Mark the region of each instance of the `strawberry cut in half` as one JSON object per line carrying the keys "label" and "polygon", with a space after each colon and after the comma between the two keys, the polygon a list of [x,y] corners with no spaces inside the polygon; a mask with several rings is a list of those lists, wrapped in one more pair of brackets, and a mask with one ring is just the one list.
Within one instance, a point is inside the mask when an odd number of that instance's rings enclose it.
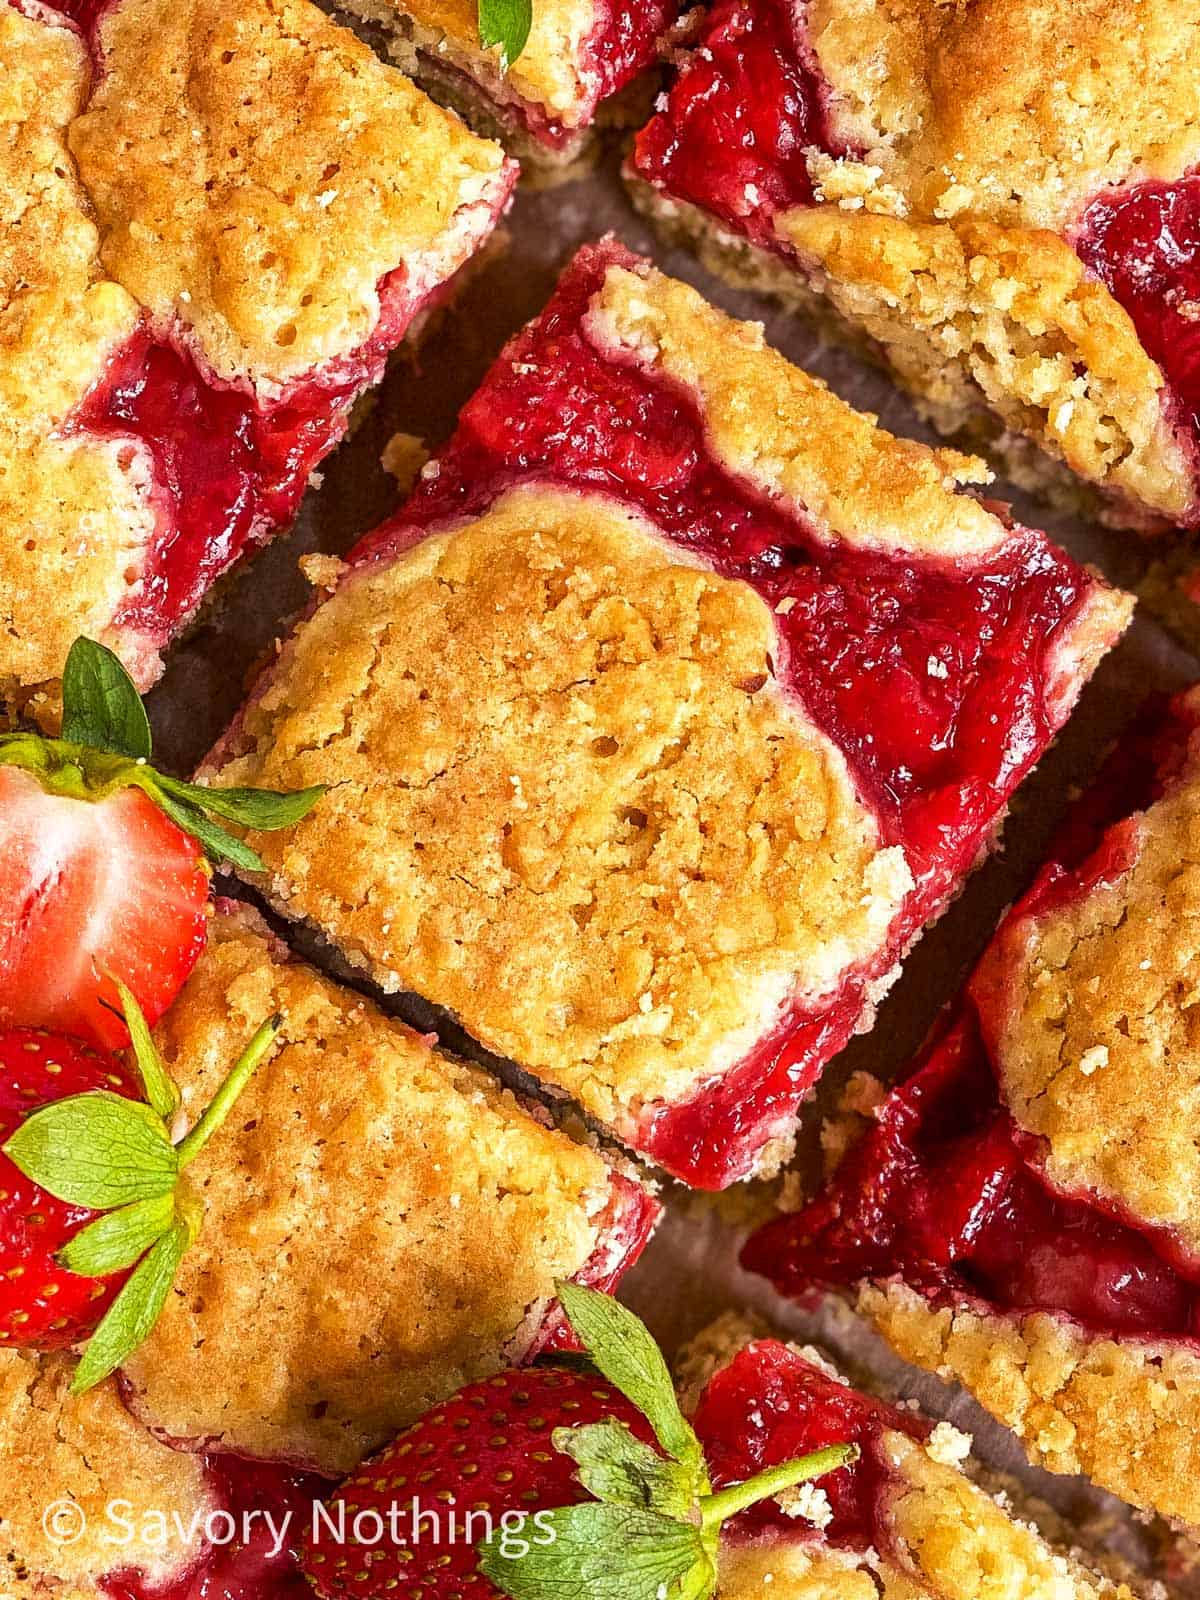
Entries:
{"label": "strawberry cut in half", "polygon": [[62,736],[54,740],[29,731],[0,734],[0,1025],[54,1027],[113,1050],[128,1045],[116,980],[126,985],[151,1025],[165,1012],[193,968],[205,944],[210,863],[261,868],[257,854],[220,822],[270,829],[288,826],[306,813],[323,793],[320,786],[291,793],[252,789],[212,789],[182,781],[153,767],[150,723],[135,687],[115,654],[93,641],[78,639],[72,647],[64,670]]}
{"label": "strawberry cut in half", "polygon": [[320,1600],[498,1600],[546,1600],[555,1595],[587,1600],[710,1600],[715,1593],[721,1524],[768,1497],[846,1466],[857,1457],[857,1446],[833,1444],[713,1492],[700,1442],[681,1412],[663,1357],[642,1322],[608,1296],[573,1283],[559,1282],[558,1299],[585,1354],[533,1369],[513,1370],[467,1387],[407,1430],[351,1477],[325,1506],[316,1508],[301,1553],[301,1567]]}

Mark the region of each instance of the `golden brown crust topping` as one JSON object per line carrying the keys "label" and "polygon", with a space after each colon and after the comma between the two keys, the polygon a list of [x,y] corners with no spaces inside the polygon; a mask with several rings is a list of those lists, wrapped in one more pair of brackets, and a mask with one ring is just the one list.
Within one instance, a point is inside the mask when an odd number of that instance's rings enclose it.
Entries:
{"label": "golden brown crust topping", "polygon": [[782,500],[837,538],[871,547],[953,557],[982,555],[1003,541],[1006,532],[998,519],[972,498],[955,492],[956,484],[988,482],[987,468],[972,458],[895,438],[832,394],[827,387],[765,345],[759,324],[739,323],[707,304],[696,291],[652,269],[643,274],[612,266],[591,305],[586,325],[590,337],[605,351],[667,376],[691,391],[703,415],[713,458],[770,496]]}
{"label": "golden brown crust topping", "polygon": [[205,1223],[155,1332],[125,1367],[140,1413],[171,1437],[214,1439],[221,1449],[306,1462],[338,1475],[454,1389],[501,1368],[532,1331],[558,1276],[574,1276],[592,1253],[608,1192],[608,1170],[598,1154],[537,1123],[485,1074],[432,1051],[428,1043],[301,964],[285,964],[244,914],[215,920],[210,947],[159,1031],[160,1042],[193,1117],[263,1017],[282,1011],[286,1044],[255,1074],[235,1117],[189,1172],[205,1204]]}
{"label": "golden brown crust topping", "polygon": [[480,46],[477,0],[346,0],[348,9],[392,28],[407,18],[416,44],[452,67],[468,70],[501,105],[518,100],[534,104],[567,127],[579,127],[590,111],[596,92],[596,72],[584,48],[598,21],[596,0],[541,0],[534,8],[528,43],[506,74],[501,71],[499,46],[485,50]]}
{"label": "golden brown crust topping", "polygon": [[0,704],[14,697],[18,684],[35,685],[57,673],[72,640],[81,634],[102,638],[122,597],[137,575],[154,519],[143,498],[144,466],[129,449],[94,438],[49,438],[99,378],[111,353],[133,331],[138,308],[122,288],[101,278],[96,263],[97,235],[65,146],[66,129],[82,103],[89,75],[84,47],[75,32],[0,6],[0,297],[0,592]]}
{"label": "golden brown crust topping", "polygon": [[[100,1580],[118,1570],[139,1570],[155,1585],[182,1574],[201,1552],[200,1540],[176,1532],[170,1518],[178,1516],[182,1529],[191,1530],[219,1505],[199,1456],[177,1452],[158,1442],[125,1410],[111,1381],[78,1398],[69,1394],[72,1359],[0,1350],[0,1570],[5,1594],[27,1600],[51,1590],[63,1600],[101,1600]],[[63,1509],[61,1521],[48,1524],[62,1539],[48,1537],[46,1514],[65,1502],[73,1502],[81,1516]],[[165,1542],[154,1540],[154,1517],[167,1522]]]}
{"label": "golden brown crust topping", "polygon": [[934,1308],[907,1286],[892,1284],[860,1290],[857,1309],[874,1323],[903,1358],[963,1384],[1001,1421],[1015,1430],[1036,1462],[1057,1473],[1082,1474],[1134,1505],[1200,1527],[1200,1356],[1185,1347],[1090,1337],[1067,1320],[1040,1313],[1013,1319],[964,1309]]}
{"label": "golden brown crust topping", "polygon": [[981,1016],[1008,1106],[1021,1126],[1049,1141],[1044,1169],[1051,1182],[1069,1192],[1095,1191],[1144,1222],[1171,1228],[1191,1252],[1200,1252],[1200,1153],[1195,1140],[1200,1108],[1200,1024],[1194,1002],[1200,988],[1200,768],[1195,761],[1164,797],[1121,829],[1129,860],[1125,871],[1085,893],[1007,926],[989,950],[976,981]]}
{"label": "golden brown crust topping", "polygon": [[904,381],[952,428],[971,407],[971,391],[981,395],[1009,428],[1032,436],[1079,475],[1169,518],[1183,515],[1195,499],[1187,455],[1163,413],[1161,372],[1145,353],[1130,318],[1103,286],[1089,278],[1068,243],[1050,232],[1001,227],[971,216],[952,223],[922,223],[829,205],[785,212],[777,226],[837,309],[881,346]]}
{"label": "golden brown crust topping", "polygon": [[107,65],[86,112],[73,125],[70,144],[101,227],[105,268],[164,324],[178,318],[219,376],[278,386],[357,348],[373,330],[379,313],[378,283],[390,270],[443,250],[457,210],[494,195],[504,159],[498,146],[479,139],[305,0],[267,0],[231,7],[222,0],[123,0],[105,14],[100,33]]}
{"label": "golden brown crust topping", "polygon": [[941,0],[810,0],[809,29],[823,72],[835,91],[833,107],[837,132],[861,149],[921,217],[946,218],[972,211],[1000,222],[1061,230],[1097,191],[1135,175],[1177,178],[1200,159],[1200,5],[1197,0],[975,0],[970,4],[948,4]]}
{"label": "golden brown crust topping", "polygon": [[911,880],[900,850],[879,848],[874,819],[855,798],[841,754],[772,687],[773,617],[749,586],[715,577],[613,501],[535,487],[513,491],[471,525],[426,539],[396,561],[356,571],[299,631],[261,697],[250,704],[223,782],[336,786],[295,830],[260,840],[277,903],[291,916],[310,919],[387,986],[412,988],[452,1010],[477,1037],[573,1095],[605,1122],[627,1124],[645,1101],[679,1097],[741,1058],[795,990],[813,998],[834,989],[844,968],[875,953]]}

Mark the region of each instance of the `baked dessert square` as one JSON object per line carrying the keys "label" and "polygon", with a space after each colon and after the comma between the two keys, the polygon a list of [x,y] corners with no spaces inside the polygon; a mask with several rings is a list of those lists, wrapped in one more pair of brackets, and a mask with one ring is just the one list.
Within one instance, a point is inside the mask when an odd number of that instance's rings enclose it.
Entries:
{"label": "baked dessert square", "polygon": [[158,675],[162,646],[185,626],[216,578],[292,518],[312,471],[343,434],[353,400],[380,377],[388,353],[489,234],[514,182],[515,167],[305,0],[254,0],[232,7],[215,0],[88,0],[65,11],[0,4],[0,445],[0,709],[19,710],[54,683],[73,639],[86,634],[114,647],[143,689]]}
{"label": "baked dessert square", "polygon": [[481,1070],[448,1057],[361,998],[288,957],[254,914],[227,902],[214,920],[209,948],[155,1035],[190,1116],[209,1097],[230,1058],[265,1015],[282,1013],[284,1043],[256,1073],[234,1121],[189,1170],[206,1218],[153,1333],[121,1367],[122,1392],[135,1414],[162,1437],[213,1453],[284,1462],[336,1477],[445,1395],[560,1340],[563,1326],[553,1296],[558,1278],[610,1288],[644,1246],[659,1210],[643,1187],[529,1111]]}
{"label": "baked dessert square", "polygon": [[460,112],[480,133],[499,138],[528,171],[549,179],[564,175],[593,150],[599,126],[637,127],[651,110],[651,91],[646,76],[658,57],[661,37],[675,18],[678,0],[650,0],[640,5],[628,0],[535,0],[528,39],[512,61],[504,44],[481,44],[480,0],[336,0],[340,9],[376,29],[389,56],[436,98]]}
{"label": "baked dessert square", "polygon": [[826,1288],[847,1296],[908,1360],[960,1381],[1020,1437],[1034,1460],[1057,1473],[1083,1473],[1133,1504],[1194,1528],[1200,1525],[1200,1250],[1195,993],[1200,827],[1200,691],[1193,688],[1152,719],[1114,757],[1027,895],[1015,906],[906,1082],[887,1097],[822,1194],[797,1214],[779,1218],[749,1242],[743,1260],[791,1296]]}
{"label": "baked dessert square", "polygon": [[850,1441],[860,1447],[858,1461],[740,1515],[724,1530],[720,1568],[721,1600],[818,1600],[977,1600],[992,1594],[1042,1600],[1132,1600],[1129,1588],[1092,1570],[1078,1553],[1051,1543],[1008,1492],[994,1495],[969,1475],[971,1440],[945,1422],[936,1425],[910,1405],[897,1406],[857,1390],[814,1348],[801,1349],[764,1335],[736,1314],[727,1314],[698,1337],[680,1358],[681,1391],[718,1489],[827,1444]]}
{"label": "baked dessert square", "polygon": [[1010,794],[1064,719],[1094,664],[1125,626],[1130,603],[1034,533],[962,491],[985,471],[979,462],[893,438],[688,289],[609,241],[582,250],[542,316],[511,341],[399,515],[364,541],[275,661],[202,773],[227,784],[332,785],[318,812],[278,839],[255,840],[268,869],[259,886],[284,917],[311,924],[387,991],[412,990],[453,1014],[468,1032],[686,1182],[712,1188],[773,1167],[790,1146],[797,1106],[828,1058],[862,1026],[924,924],[941,910],[992,838]]}
{"label": "baked dessert square", "polygon": [[1195,310],[1200,279],[1200,12],[1171,0],[992,0],[963,6],[923,0],[718,0],[633,149],[629,170],[637,199],[671,233],[689,236],[714,268],[820,315],[893,370],[939,429],[989,444],[1019,478],[1085,492],[1111,521],[1142,528],[1200,524],[1196,413],[1200,395],[1200,357]]}

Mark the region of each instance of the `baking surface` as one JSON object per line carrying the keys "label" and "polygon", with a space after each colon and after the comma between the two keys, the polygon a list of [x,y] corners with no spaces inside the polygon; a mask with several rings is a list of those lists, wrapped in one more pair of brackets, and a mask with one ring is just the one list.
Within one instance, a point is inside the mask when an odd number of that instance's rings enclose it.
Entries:
{"label": "baking surface", "polygon": [[[764,320],[768,340],[896,433],[933,437],[883,376],[762,299],[730,290],[704,272],[686,252],[660,248],[623,196],[614,152],[598,170],[558,188],[521,193],[508,220],[506,248],[489,256],[413,356],[399,357],[348,441],[325,463],[319,490],[308,495],[295,530],[229,581],[192,635],[171,655],[166,676],[148,700],[161,761],[188,773],[221,732],[241,700],[247,674],[308,595],[296,561],[314,550],[340,554],[398,504],[398,488],[379,463],[384,444],[398,430],[419,436],[435,449],[451,432],[455,416],[510,333],[540,309],[574,247],[609,230],[737,315]],[[952,995],[989,936],[1002,910],[1029,880],[1061,813],[1150,690],[1174,690],[1200,676],[1200,663],[1149,616],[1140,614],[1120,647],[1105,660],[1070,723],[1012,805],[1001,851],[975,875],[956,904],[916,948],[869,1034],[855,1041],[827,1070],[817,1099],[806,1110],[798,1166],[807,1179],[819,1171],[819,1124],[852,1071],[867,1071],[888,1082],[901,1073],[941,1005]],[[852,1363],[870,1353],[876,1371],[976,1435],[980,1454],[1003,1470],[1017,1467],[1020,1454],[1007,1436],[960,1396],[882,1356],[878,1342],[837,1318],[807,1318],[775,1302],[764,1284],[738,1273],[735,1254],[747,1213],[770,1197],[742,1190],[718,1199],[668,1192],[668,1218],[628,1283],[624,1296],[647,1320],[670,1352],[725,1306],[749,1303],[796,1333],[821,1335]],[[1158,551],[1135,537],[1098,528],[1042,507],[1000,481],[992,493],[1120,584],[1135,588]],[[1021,1471],[1078,1526],[1110,1511],[1113,1503],[1071,1481]],[[1158,1537],[1119,1513],[1113,1539],[1147,1556]],[[421,1024],[427,1017],[400,997],[388,1007]],[[1171,1585],[1177,1595],[1200,1595],[1199,1578]]]}

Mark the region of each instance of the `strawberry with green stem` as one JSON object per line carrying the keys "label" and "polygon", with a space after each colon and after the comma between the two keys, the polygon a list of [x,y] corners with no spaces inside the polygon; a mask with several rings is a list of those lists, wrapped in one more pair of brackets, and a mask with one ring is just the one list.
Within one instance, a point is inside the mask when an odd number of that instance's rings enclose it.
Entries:
{"label": "strawberry with green stem", "polygon": [[563,1309],[586,1353],[586,1360],[511,1371],[464,1389],[405,1432],[355,1474],[313,1523],[300,1562],[320,1600],[409,1600],[493,1600],[499,1592],[520,1600],[707,1600],[716,1593],[721,1525],[757,1502],[851,1465],[858,1453],[854,1445],[832,1445],[713,1493],[699,1440],[680,1410],[663,1357],[643,1324],[616,1300],[564,1281],[556,1286]]}
{"label": "strawberry with green stem", "polygon": [[185,1172],[218,1130],[276,1038],[283,1019],[276,1015],[258,1029],[203,1114],[186,1134],[173,1143],[170,1130],[179,1112],[180,1096],[155,1047],[147,1022],[130,991],[117,982],[141,1088],[119,1062],[71,1038],[36,1029],[12,1029],[0,1034],[0,1294],[0,1347],[60,1348],[87,1341],[71,1385],[76,1394],[90,1389],[115,1370],[152,1330],[186,1251],[197,1237],[203,1208],[189,1190]]}
{"label": "strawberry with green stem", "polygon": [[206,939],[209,887],[207,860],[257,871],[262,865],[253,850],[222,827],[223,820],[258,829],[284,828],[304,816],[323,792],[319,787],[287,794],[253,789],[209,789],[174,778],[152,766],[151,731],[141,699],[117,658],[101,645],[82,638],[71,647],[63,677],[62,737],[51,739],[28,731],[0,735],[0,1024],[54,1027],[112,1049],[127,1044],[111,974],[124,980],[153,1025],[164,1012],[197,961]]}

